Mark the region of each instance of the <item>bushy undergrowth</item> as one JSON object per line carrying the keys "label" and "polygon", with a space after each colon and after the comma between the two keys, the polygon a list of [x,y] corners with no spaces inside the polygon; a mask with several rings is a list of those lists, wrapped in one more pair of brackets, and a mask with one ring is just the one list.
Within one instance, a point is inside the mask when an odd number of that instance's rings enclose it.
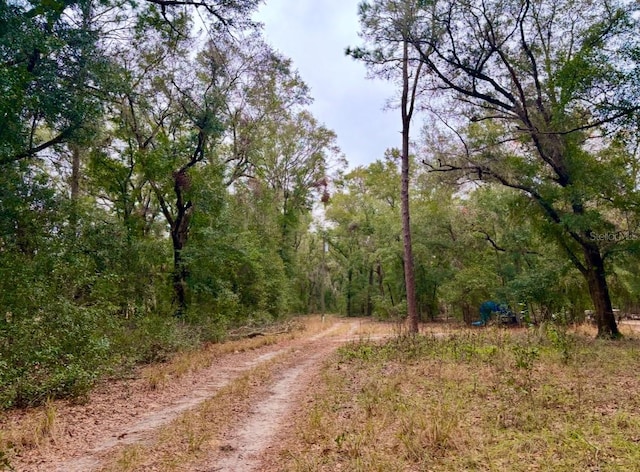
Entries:
{"label": "bushy undergrowth", "polygon": [[309,413],[299,425],[297,442],[286,451],[286,471],[316,470],[391,471],[420,470],[456,471],[463,470],[557,471],[596,470],[605,471],[640,470],[640,456],[636,441],[640,434],[640,399],[627,393],[636,391],[640,384],[632,367],[639,359],[638,341],[630,337],[622,341],[597,341],[558,326],[532,330],[502,330],[454,331],[445,336],[398,337],[383,343],[361,342],[344,346],[323,373],[324,385]]}
{"label": "bushy undergrowth", "polygon": [[74,398],[80,400],[85,397],[98,379],[134,364],[163,360],[171,353],[199,340],[189,334],[188,329],[171,318],[156,317],[122,320],[91,309],[60,304],[48,307],[40,316],[19,320],[3,321],[0,348],[0,408],[31,406],[42,403],[49,398]]}
{"label": "bushy undergrowth", "polygon": [[[203,343],[222,341],[234,326],[221,315],[208,315],[201,313],[190,313],[182,320],[169,315],[151,315],[127,318],[104,314],[98,311],[64,304],[50,307],[42,316],[20,321],[14,320],[0,322],[0,410],[15,407],[35,406],[55,398],[69,398],[81,402],[101,378],[126,374],[134,365],[166,361],[177,352],[194,348]],[[268,323],[271,319],[265,315],[251,320],[255,325]]]}
{"label": "bushy undergrowth", "polygon": [[168,313],[125,316],[105,305],[79,306],[61,296],[38,308],[23,303],[24,310],[7,312],[0,318],[0,409],[38,405],[50,398],[68,398],[83,401],[97,381],[108,376],[121,375],[137,364],[164,361],[176,352],[194,347],[204,342],[216,342],[223,339],[227,330],[232,326],[223,314],[214,314],[194,310],[179,320]]}
{"label": "bushy undergrowth", "polygon": [[[157,269],[167,254],[157,254],[154,264],[141,261],[113,242],[118,235],[99,233],[100,240],[113,246],[99,252],[86,250],[78,243],[78,247],[60,249],[54,241],[29,257],[20,254],[6,255],[0,259],[0,409],[40,405],[50,398],[70,398],[82,402],[99,379],[125,374],[135,364],[164,361],[176,352],[194,347],[204,342],[220,342],[234,325],[246,323],[248,319],[273,320],[271,315],[234,299],[233,295],[217,294],[208,298],[205,303],[194,303],[182,318],[173,317],[170,279]],[[145,251],[149,249],[137,247],[135,251]]]}
{"label": "bushy undergrowth", "polygon": [[[177,351],[224,338],[228,330],[253,320],[270,321],[288,312],[289,279],[278,251],[280,239],[260,227],[248,229],[239,216],[246,216],[246,207],[235,208],[234,197],[215,184],[221,176],[214,172],[192,176],[193,189],[199,188],[197,209],[192,216],[188,242],[180,255],[188,272],[185,309],[176,319],[177,303],[174,283],[175,257],[166,224],[153,202],[147,201],[127,181],[132,171],[96,152],[86,164],[87,184],[96,185],[95,192],[83,192],[70,200],[62,183],[42,169],[10,166],[0,173],[0,409],[37,405],[51,398],[74,398],[82,401],[98,379],[120,374],[132,365],[165,360]],[[101,204],[88,195],[105,195]]]}

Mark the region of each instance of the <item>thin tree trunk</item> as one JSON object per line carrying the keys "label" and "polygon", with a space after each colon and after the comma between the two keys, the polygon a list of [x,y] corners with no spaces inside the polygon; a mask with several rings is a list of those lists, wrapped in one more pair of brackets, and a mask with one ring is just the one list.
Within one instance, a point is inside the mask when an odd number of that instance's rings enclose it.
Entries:
{"label": "thin tree trunk", "polygon": [[324,318],[326,309],[325,294],[325,287],[326,265],[326,256],[325,251],[326,249],[325,236],[323,232],[322,241],[322,258],[321,262],[320,285],[320,293],[321,313]]}
{"label": "thin tree trunk", "polygon": [[347,316],[350,317],[352,316],[352,280],[353,272],[351,268],[349,268],[348,273],[347,299]]}
{"label": "thin tree trunk", "polygon": [[81,151],[79,146],[75,144],[70,144],[72,155],[72,168],[70,184],[70,194],[72,202],[76,203],[79,197],[80,183],[80,169]]}
{"label": "thin tree trunk", "polygon": [[439,315],[439,308],[437,300],[437,293],[438,285],[435,283],[433,283],[432,297],[431,304],[431,315],[430,317],[432,321],[435,321],[437,316]]}
{"label": "thin tree trunk", "polygon": [[80,175],[81,149],[77,144],[72,143],[69,145],[72,155],[72,165],[70,181],[70,186],[71,210],[69,222],[70,223],[70,227],[75,237],[78,231],[78,202],[80,194]]}
{"label": "thin tree trunk", "polygon": [[378,276],[379,295],[384,299],[385,295],[384,284],[382,267],[380,261],[377,261],[377,265],[376,272]]}
{"label": "thin tree trunk", "polygon": [[401,190],[401,198],[404,256],[404,269],[409,330],[410,334],[419,332],[416,299],[414,265],[411,236],[409,198],[409,160],[410,126],[415,96],[415,88],[417,80],[414,84],[414,89],[410,98],[408,43],[404,40],[403,47],[403,86],[401,102],[402,124],[402,140],[401,159],[402,163],[401,174],[402,185]]}
{"label": "thin tree trunk", "polygon": [[373,311],[372,294],[374,287],[374,269],[372,265],[369,269],[369,276],[367,293],[366,312],[366,316],[371,316]]}

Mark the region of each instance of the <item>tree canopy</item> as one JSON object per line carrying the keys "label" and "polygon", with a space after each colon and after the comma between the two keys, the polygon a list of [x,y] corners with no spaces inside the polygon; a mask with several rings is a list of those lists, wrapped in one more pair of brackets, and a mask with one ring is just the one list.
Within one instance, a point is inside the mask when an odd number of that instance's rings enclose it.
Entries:
{"label": "tree canopy", "polygon": [[82,0],[62,2],[4,2],[0,7],[0,160],[1,172],[0,220],[1,274],[0,359],[0,405],[25,405],[45,400],[48,396],[81,395],[98,376],[129,358],[135,362],[153,360],[182,345],[221,338],[230,326],[272,321],[297,309],[306,310],[300,288],[301,242],[311,225],[311,209],[324,197],[331,173],[343,166],[335,135],[309,112],[310,91],[289,60],[269,47],[250,18],[258,2],[192,2]]}

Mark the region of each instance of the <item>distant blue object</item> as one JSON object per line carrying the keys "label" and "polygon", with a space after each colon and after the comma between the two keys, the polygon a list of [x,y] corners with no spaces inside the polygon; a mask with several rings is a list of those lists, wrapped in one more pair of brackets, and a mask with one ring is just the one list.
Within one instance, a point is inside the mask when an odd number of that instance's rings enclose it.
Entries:
{"label": "distant blue object", "polygon": [[480,321],[481,325],[487,324],[490,319],[492,312],[497,312],[499,308],[499,304],[493,301],[486,301],[481,304],[479,309],[480,315]]}
{"label": "distant blue object", "polygon": [[479,309],[480,315],[480,320],[472,323],[473,326],[485,326],[489,321],[493,313],[497,313],[499,321],[503,323],[517,323],[517,318],[509,309],[507,305],[498,303],[494,301],[486,301],[481,304]]}

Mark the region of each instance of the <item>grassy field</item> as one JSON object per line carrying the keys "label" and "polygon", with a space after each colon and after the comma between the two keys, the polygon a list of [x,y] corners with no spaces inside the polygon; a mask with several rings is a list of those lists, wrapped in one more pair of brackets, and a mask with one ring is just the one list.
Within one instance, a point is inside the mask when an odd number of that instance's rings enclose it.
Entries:
{"label": "grassy field", "polygon": [[343,347],[325,367],[320,388],[310,411],[302,415],[296,427],[296,435],[283,452],[284,470],[293,471],[515,471],[640,471],[640,342],[631,335],[620,341],[597,341],[588,329],[572,330],[555,326],[513,330],[495,329],[452,331],[440,336],[398,337],[386,342],[359,342]]}

